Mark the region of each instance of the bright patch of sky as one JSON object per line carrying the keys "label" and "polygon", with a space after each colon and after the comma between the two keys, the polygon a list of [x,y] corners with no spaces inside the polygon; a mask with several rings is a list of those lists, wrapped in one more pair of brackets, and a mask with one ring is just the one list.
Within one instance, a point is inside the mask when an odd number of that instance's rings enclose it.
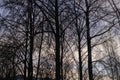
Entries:
{"label": "bright patch of sky", "polygon": [[[3,12],[3,9],[0,8],[0,16]],[[0,0],[0,6],[1,8],[1,4],[4,2],[1,0]]]}

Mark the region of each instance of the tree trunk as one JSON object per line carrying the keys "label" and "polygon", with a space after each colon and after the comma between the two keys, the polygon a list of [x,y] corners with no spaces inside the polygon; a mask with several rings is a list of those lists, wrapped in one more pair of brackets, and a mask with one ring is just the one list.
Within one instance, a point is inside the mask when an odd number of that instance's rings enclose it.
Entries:
{"label": "tree trunk", "polygon": [[86,27],[87,33],[86,31],[87,35],[87,42],[88,56],[88,68],[89,80],[93,80],[93,76],[92,67],[92,56],[91,43],[90,31],[90,27],[89,16],[89,7],[88,2],[89,1],[85,0],[86,6],[86,13],[85,11],[86,19]]}
{"label": "tree trunk", "polygon": [[[64,80],[63,75],[63,60],[64,48],[64,35],[66,34],[63,33],[61,41],[61,46],[60,44],[61,48],[61,59],[60,57],[61,61],[60,63],[61,63],[60,67],[61,65],[61,80]],[[62,31],[64,30],[62,29],[61,29]]]}
{"label": "tree trunk", "polygon": [[12,63],[13,69],[13,80],[15,80],[16,72],[15,61],[15,55],[16,55],[14,51],[13,60],[13,65]]}
{"label": "tree trunk", "polygon": [[26,75],[27,63],[26,65],[27,60],[28,48],[28,23],[26,26],[26,37],[25,50],[25,54],[24,58],[25,56],[24,63],[24,80],[26,80]]}
{"label": "tree trunk", "polygon": [[28,71],[28,80],[32,80],[33,76],[33,56],[32,58],[33,54],[34,38],[34,34],[33,36],[34,32],[34,27],[33,23],[34,25],[33,20],[33,1],[32,0],[28,0],[28,19],[29,25],[28,23],[30,30],[30,35],[29,40],[30,38],[30,44],[29,42],[30,46],[29,50],[30,49],[29,58],[29,62],[28,66],[29,64]]}
{"label": "tree trunk", "polygon": [[76,20],[75,18],[75,24],[77,33],[78,41],[78,48],[79,62],[79,70],[78,74],[79,76],[79,80],[82,80],[83,79],[82,70],[82,64],[81,51],[81,35],[82,31],[80,25],[78,27],[78,21],[76,8],[75,4],[75,0],[74,1],[74,6],[75,16]]}
{"label": "tree trunk", "polygon": [[59,30],[59,25],[58,12],[58,0],[55,0],[55,24],[56,28],[55,41],[55,48],[56,52],[55,53],[56,57],[55,62],[56,60],[56,72],[55,77],[56,75],[56,80],[60,80],[60,36],[59,32],[60,28]]}
{"label": "tree trunk", "polygon": [[[41,51],[42,47],[43,37],[43,33],[42,33],[40,45],[39,49],[38,62],[37,68],[36,79],[37,80],[39,72],[40,64]],[[43,30],[42,29],[42,31],[43,31]]]}
{"label": "tree trunk", "polygon": [[83,78],[82,73],[82,65],[81,52],[81,42],[80,37],[80,33],[78,33],[78,48],[79,60],[79,80],[82,80],[82,76]]}

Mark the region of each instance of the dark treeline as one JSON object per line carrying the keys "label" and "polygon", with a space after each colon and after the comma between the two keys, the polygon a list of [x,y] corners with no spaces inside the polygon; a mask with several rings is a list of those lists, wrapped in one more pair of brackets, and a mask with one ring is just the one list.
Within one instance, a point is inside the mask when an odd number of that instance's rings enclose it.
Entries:
{"label": "dark treeline", "polygon": [[120,0],[1,0],[0,7],[0,65],[0,80],[17,80],[18,78],[24,80],[82,80],[120,80],[120,63],[118,51],[120,44],[119,46],[120,12],[120,8],[119,10]]}

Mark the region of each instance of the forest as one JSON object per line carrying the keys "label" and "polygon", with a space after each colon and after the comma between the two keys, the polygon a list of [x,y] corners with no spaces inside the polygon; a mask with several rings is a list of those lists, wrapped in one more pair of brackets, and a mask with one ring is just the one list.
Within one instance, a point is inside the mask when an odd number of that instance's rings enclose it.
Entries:
{"label": "forest", "polygon": [[0,0],[0,80],[120,80],[120,53],[119,55],[120,49],[120,0]]}

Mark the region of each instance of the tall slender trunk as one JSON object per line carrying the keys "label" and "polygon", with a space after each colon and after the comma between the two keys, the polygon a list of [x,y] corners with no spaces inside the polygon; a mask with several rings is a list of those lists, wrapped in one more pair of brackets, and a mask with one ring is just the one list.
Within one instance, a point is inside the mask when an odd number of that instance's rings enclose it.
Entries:
{"label": "tall slender trunk", "polygon": [[29,58],[29,62],[28,66],[29,64],[28,71],[28,80],[32,80],[33,76],[33,56],[32,58],[33,54],[34,38],[34,34],[33,36],[34,32],[34,28],[33,17],[33,0],[28,0],[28,18],[30,31],[30,35],[29,38],[30,40],[29,45],[30,43],[30,47],[29,50],[30,48]]}
{"label": "tall slender trunk", "polygon": [[[43,33],[42,33],[40,45],[39,49],[38,62],[37,68],[36,79],[37,80],[39,72],[40,64],[41,51],[42,47],[43,37]],[[43,31],[43,30],[42,29],[42,31]]]}
{"label": "tall slender trunk", "polygon": [[62,46],[61,58],[61,80],[63,80],[63,48]]}
{"label": "tall slender trunk", "polygon": [[76,4],[75,0],[74,1],[74,6],[75,16],[76,20],[75,18],[75,24],[77,33],[78,41],[78,48],[79,62],[79,70],[78,74],[79,76],[79,80],[83,80],[82,69],[82,65],[81,52],[81,35],[82,31],[80,26],[78,26],[78,21],[76,8],[75,4]]}
{"label": "tall slender trunk", "polygon": [[[62,36],[61,42],[61,46],[60,44],[61,48],[61,57],[60,55],[61,59],[60,57],[61,61],[60,63],[61,71],[61,80],[65,80],[63,78],[63,57],[64,49],[63,51],[64,47],[64,33]],[[61,30],[63,30],[62,28]]]}
{"label": "tall slender trunk", "polygon": [[55,57],[56,65],[56,72],[55,77],[56,75],[56,80],[60,80],[60,36],[59,32],[60,28],[59,30],[59,24],[58,11],[58,0],[55,0],[55,24],[56,28],[55,41],[55,46],[56,50],[55,48],[56,52],[55,51],[56,59]]}
{"label": "tall slender trunk", "polygon": [[26,66],[27,56],[27,52],[26,50],[25,55],[24,66],[24,80],[26,80]]}
{"label": "tall slender trunk", "polygon": [[85,14],[86,18],[86,29],[87,33],[86,31],[87,35],[87,43],[88,57],[88,68],[89,80],[93,80],[93,76],[92,67],[92,55],[91,42],[90,32],[90,28],[89,15],[89,7],[88,2],[89,1],[85,0],[86,6],[86,10]]}
{"label": "tall slender trunk", "polygon": [[[80,28],[78,28],[78,23],[77,23],[77,19],[76,19],[77,35],[78,35],[78,55],[79,55],[79,80],[83,80],[82,70],[84,70],[82,69],[82,57],[81,57],[81,31]],[[76,17],[77,18],[77,17]]]}
{"label": "tall slender trunk", "polygon": [[24,80],[26,80],[26,75],[27,63],[26,65],[27,59],[28,47],[28,23],[26,26],[26,37],[25,50],[25,54],[24,67]]}
{"label": "tall slender trunk", "polygon": [[[87,32],[87,43],[88,55],[88,70],[89,76],[89,80],[93,80],[93,76],[92,67],[92,56],[91,43],[90,33],[89,22],[89,18],[86,18],[86,22]],[[86,15],[86,17],[87,17],[87,16]]]}
{"label": "tall slender trunk", "polygon": [[81,44],[80,33],[78,31],[78,48],[79,60],[79,80],[82,80],[83,77],[82,72],[82,65],[81,52]]}
{"label": "tall slender trunk", "polygon": [[[26,71],[27,65],[26,67],[27,57],[27,52],[26,50],[25,55],[24,66],[24,80],[26,80]],[[27,46],[26,47],[27,49]]]}
{"label": "tall slender trunk", "polygon": [[60,80],[60,46],[59,35],[56,34],[56,38],[55,42],[56,46],[56,53],[55,51],[56,56],[55,61],[56,59],[56,72],[55,77],[56,75],[56,80]]}
{"label": "tall slender trunk", "polygon": [[14,51],[13,60],[13,65],[12,63],[13,69],[13,80],[15,80],[16,72],[15,61],[15,55],[16,55]]}

